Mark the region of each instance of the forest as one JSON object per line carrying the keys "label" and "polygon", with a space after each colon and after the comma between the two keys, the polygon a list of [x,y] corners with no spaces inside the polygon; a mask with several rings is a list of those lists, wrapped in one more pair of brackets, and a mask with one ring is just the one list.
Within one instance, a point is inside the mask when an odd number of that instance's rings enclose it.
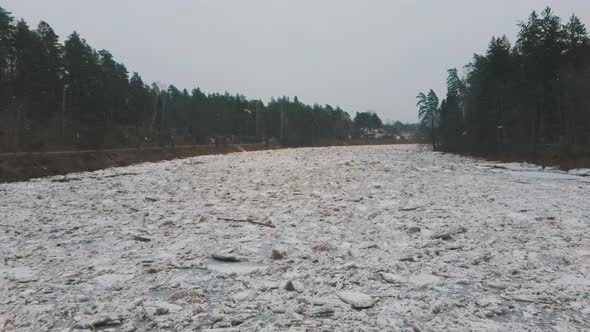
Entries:
{"label": "forest", "polygon": [[586,27],[574,14],[565,22],[547,7],[540,13],[533,11],[527,19],[518,24],[519,30],[516,41],[513,45],[506,36],[492,37],[487,50],[483,55],[475,54],[472,61],[464,67],[463,71],[453,68],[448,70],[446,95],[441,102],[433,90],[418,94],[417,103],[421,124],[431,139],[435,149],[497,156],[502,155],[528,156],[534,160],[544,158],[550,153],[553,159],[588,155],[590,144],[590,41]]}
{"label": "forest", "polygon": [[[172,142],[179,144],[196,144],[209,143],[214,137],[237,138],[240,142],[276,140],[285,145],[311,145],[323,140],[337,140],[352,137],[364,126],[373,127],[383,125],[377,115],[369,112],[358,113],[355,122],[348,113],[339,107],[303,104],[297,97],[274,98],[267,103],[228,93],[205,93],[198,88],[189,91],[172,86],[145,83],[137,72],[129,73],[125,65],[116,61],[108,50],[96,50],[75,31],[60,45],[59,38],[49,24],[42,21],[34,30],[23,20],[15,20],[11,13],[0,7],[0,151],[29,151],[71,148],[132,147],[146,145],[166,145]],[[391,130],[406,128],[403,124],[397,123]]]}

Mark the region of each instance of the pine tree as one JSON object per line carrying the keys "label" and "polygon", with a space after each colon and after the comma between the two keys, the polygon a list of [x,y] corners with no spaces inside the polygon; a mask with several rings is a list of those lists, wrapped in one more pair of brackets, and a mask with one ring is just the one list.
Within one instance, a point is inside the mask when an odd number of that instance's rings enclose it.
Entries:
{"label": "pine tree", "polygon": [[61,60],[62,52],[62,48],[58,41],[58,37],[50,26],[45,22],[41,20],[35,32],[39,44],[38,57],[33,68],[35,75],[35,80],[37,89],[35,97],[35,102],[37,105],[39,115],[43,118],[48,119],[52,117],[55,118],[61,107],[63,102],[63,83],[62,79],[63,75]]}
{"label": "pine tree", "polygon": [[129,86],[127,70],[125,66],[115,61],[111,53],[106,50],[102,50],[98,52],[99,59],[101,88],[100,102],[105,109],[108,123],[112,125],[120,122],[126,111],[126,102]]}
{"label": "pine tree", "polygon": [[103,106],[98,104],[99,99],[98,96],[101,91],[100,78],[100,68],[98,62],[98,54],[75,32],[69,36],[64,45],[64,59],[65,77],[69,98],[69,103],[68,107],[72,113],[73,118],[81,125],[90,126],[95,126],[104,124],[105,120],[105,112]]}
{"label": "pine tree", "polygon": [[587,47],[589,42],[588,32],[585,26],[576,15],[572,14],[568,23],[563,27],[565,36],[566,48],[570,51],[578,49],[583,47]]}
{"label": "pine tree", "polygon": [[430,90],[427,95],[421,92],[416,98],[418,99],[417,105],[419,109],[418,115],[422,125],[429,134],[432,142],[433,149],[438,148],[437,129],[439,125],[439,100],[436,94],[433,90]]}
{"label": "pine tree", "polygon": [[10,13],[0,6],[0,85],[3,89],[1,90],[6,91],[4,87],[8,80],[8,59],[12,32],[13,28],[12,24],[13,22],[13,18]]}
{"label": "pine tree", "polygon": [[447,88],[447,93],[446,97],[441,104],[440,111],[440,135],[444,145],[450,149],[458,149],[461,143],[464,128],[463,109],[463,101],[465,86],[464,82],[459,78],[457,68],[448,69]]}

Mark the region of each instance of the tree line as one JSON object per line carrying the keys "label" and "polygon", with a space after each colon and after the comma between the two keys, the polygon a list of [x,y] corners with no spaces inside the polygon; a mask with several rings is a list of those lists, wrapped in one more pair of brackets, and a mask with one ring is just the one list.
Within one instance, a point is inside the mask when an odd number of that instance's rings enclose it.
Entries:
{"label": "tree line", "polygon": [[448,70],[446,95],[441,102],[433,90],[417,95],[417,105],[421,125],[432,140],[433,147],[447,150],[493,154],[509,153],[535,156],[553,147],[588,150],[590,145],[590,40],[585,25],[574,14],[564,23],[549,7],[539,13],[533,11],[527,19],[518,24],[519,30],[516,42],[512,45],[506,36],[492,38],[484,55],[475,54],[471,63],[465,66],[465,75],[460,75],[456,68]]}
{"label": "tree line", "polygon": [[[0,150],[30,150],[60,147],[94,147],[133,146],[141,144],[163,144],[169,139],[188,144],[209,142],[212,137],[239,137],[243,140],[266,140],[274,138],[287,145],[309,145],[323,139],[346,139],[355,132],[355,123],[344,109],[327,105],[307,105],[294,98],[284,97],[273,99],[265,105],[259,100],[248,99],[242,95],[211,93],[207,94],[197,88],[190,91],[179,89],[173,85],[163,87],[156,84],[146,84],[138,73],[129,73],[125,65],[117,61],[108,50],[96,50],[76,32],[71,33],[62,45],[50,25],[42,21],[32,30],[23,19],[16,21],[11,14],[0,6]],[[382,121],[374,114],[371,125]],[[357,121],[356,128],[366,124]]]}

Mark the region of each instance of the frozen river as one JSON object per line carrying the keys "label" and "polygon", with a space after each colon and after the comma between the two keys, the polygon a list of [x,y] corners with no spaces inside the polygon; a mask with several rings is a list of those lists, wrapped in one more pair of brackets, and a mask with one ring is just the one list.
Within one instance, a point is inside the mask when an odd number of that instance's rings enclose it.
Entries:
{"label": "frozen river", "polygon": [[198,157],[0,185],[0,330],[26,331],[110,330],[115,331],[170,330],[271,331],[442,331],[577,331],[590,330],[590,187],[589,178],[512,164],[495,165],[459,156],[435,153],[420,145],[376,146],[291,149]]}

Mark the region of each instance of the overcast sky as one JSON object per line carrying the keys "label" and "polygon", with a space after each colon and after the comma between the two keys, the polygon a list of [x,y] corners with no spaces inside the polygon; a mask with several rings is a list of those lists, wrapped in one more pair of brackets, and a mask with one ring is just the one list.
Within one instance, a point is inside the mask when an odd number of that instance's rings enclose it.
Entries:
{"label": "overcast sky", "polygon": [[197,86],[206,92],[242,93],[249,98],[268,100],[273,96],[298,96],[301,102],[339,105],[353,116],[356,111],[374,110],[385,120],[416,121],[415,97],[418,92],[432,88],[443,96],[447,68],[461,67],[471,60],[473,53],[484,53],[491,36],[505,34],[514,42],[517,21],[526,19],[531,11],[550,6],[564,19],[575,13],[590,27],[590,0],[494,0],[360,0],[356,1],[340,0],[202,0],[99,0],[4,0],[1,5],[18,18],[23,18],[33,27],[42,19],[48,22],[63,39],[75,29],[96,49],[107,49],[132,72],[138,71],[146,82],[159,81],[188,89]]}

